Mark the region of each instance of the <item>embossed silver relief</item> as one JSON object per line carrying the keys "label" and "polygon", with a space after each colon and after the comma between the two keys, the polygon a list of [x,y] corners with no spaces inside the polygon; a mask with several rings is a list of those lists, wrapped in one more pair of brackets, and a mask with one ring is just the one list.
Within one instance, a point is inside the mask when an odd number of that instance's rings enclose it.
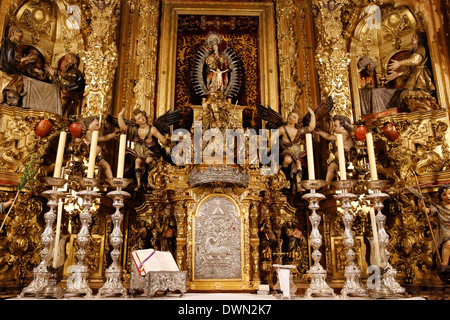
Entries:
{"label": "embossed silver relief", "polygon": [[238,216],[237,209],[233,202],[228,198],[221,196],[213,196],[204,201],[199,210],[198,216],[195,220],[195,264],[194,279],[242,279],[241,256],[241,222]]}

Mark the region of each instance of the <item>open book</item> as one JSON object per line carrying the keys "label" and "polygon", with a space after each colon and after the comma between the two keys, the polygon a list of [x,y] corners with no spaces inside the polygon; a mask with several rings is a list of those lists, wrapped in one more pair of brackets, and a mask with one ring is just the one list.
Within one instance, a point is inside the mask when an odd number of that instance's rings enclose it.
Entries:
{"label": "open book", "polygon": [[150,271],[180,271],[170,251],[156,251],[153,249],[144,249],[140,250],[132,251],[131,254],[140,276],[143,276]]}

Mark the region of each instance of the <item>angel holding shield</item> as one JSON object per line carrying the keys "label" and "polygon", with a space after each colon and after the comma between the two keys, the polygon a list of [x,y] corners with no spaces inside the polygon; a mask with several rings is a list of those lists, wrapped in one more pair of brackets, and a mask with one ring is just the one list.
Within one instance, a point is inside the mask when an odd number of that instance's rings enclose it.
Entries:
{"label": "angel holding shield", "polygon": [[[137,185],[136,190],[142,188],[141,180],[144,166],[150,166],[163,156],[162,146],[167,154],[170,154],[170,141],[164,135],[170,132],[169,126],[180,120],[180,110],[169,112],[156,119],[155,123],[151,125],[145,111],[138,109],[133,109],[134,124],[122,117],[126,109],[122,109],[117,118],[118,125],[121,131],[127,131],[127,139],[131,141],[133,145],[132,149],[127,150],[133,159]],[[114,125],[116,125],[113,117],[109,116],[108,120]]]}

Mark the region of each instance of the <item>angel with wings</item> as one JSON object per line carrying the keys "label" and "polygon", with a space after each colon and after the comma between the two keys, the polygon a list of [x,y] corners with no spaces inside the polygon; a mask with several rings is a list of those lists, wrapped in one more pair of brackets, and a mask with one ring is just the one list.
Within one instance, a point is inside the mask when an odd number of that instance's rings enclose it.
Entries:
{"label": "angel with wings", "polygon": [[299,111],[294,109],[289,114],[285,123],[280,114],[269,107],[265,107],[261,105],[257,104],[257,110],[260,118],[267,121],[266,126],[267,129],[279,129],[280,156],[282,163],[282,169],[286,176],[291,181],[291,189],[292,193],[296,193],[301,189],[300,184],[306,159],[305,134],[313,132],[316,126],[316,119],[324,116],[329,113],[333,106],[333,100],[329,97],[317,107],[315,111],[308,107],[308,114],[302,120],[303,127],[299,125],[300,115]]}
{"label": "angel with wings", "polygon": [[[333,123],[333,128],[334,134],[330,134],[326,132],[318,130],[314,132],[321,137],[329,141],[337,141],[337,134],[342,134],[346,161],[346,163],[350,163],[356,155],[356,149],[354,139],[353,141],[354,131],[353,126],[350,119],[346,116],[342,115],[334,115],[332,119]],[[334,160],[329,163],[326,176],[326,182],[330,184],[335,176],[338,169],[339,169],[337,144],[334,144],[332,151],[334,155]]]}
{"label": "angel with wings", "polygon": [[[170,132],[170,126],[180,120],[180,110],[169,111],[156,119],[153,125],[149,124],[149,120],[145,112],[139,109],[133,110],[134,123],[123,118],[124,108],[118,115],[117,121],[110,115],[107,120],[114,125],[127,132],[127,138],[132,144],[132,148],[127,150],[127,153],[130,154],[134,162],[134,166],[136,178],[137,189],[143,188],[141,183],[144,167],[150,166],[159,159],[163,157],[165,150],[166,155],[170,155],[170,141],[164,136]],[[163,146],[164,150],[162,150],[161,145]]]}

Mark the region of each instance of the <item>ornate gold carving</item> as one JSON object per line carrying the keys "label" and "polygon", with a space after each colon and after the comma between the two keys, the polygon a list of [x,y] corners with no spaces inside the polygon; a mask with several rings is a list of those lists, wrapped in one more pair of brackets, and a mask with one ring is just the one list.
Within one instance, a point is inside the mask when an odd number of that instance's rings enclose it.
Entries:
{"label": "ornate gold carving", "polygon": [[[13,182],[18,182],[20,178],[20,173],[29,161],[33,153],[37,153],[36,162],[36,168],[39,168],[43,161],[43,157],[46,153],[50,142],[59,135],[59,131],[63,128],[67,126],[67,121],[57,115],[52,113],[27,110],[6,106],[0,106],[0,126],[2,130],[0,133],[0,174],[4,174],[10,177]],[[46,137],[40,138],[35,135],[34,129],[38,122],[43,119],[50,119],[53,123],[53,131]],[[43,168],[41,168],[41,173],[45,175]]]}
{"label": "ornate gold carving", "polygon": [[288,113],[294,108],[299,108],[303,113],[307,113],[307,106],[311,106],[315,104],[316,97],[313,96],[314,90],[314,82],[311,69],[313,60],[312,54],[310,49],[312,45],[308,33],[310,24],[308,3],[300,1],[288,0],[276,0],[277,33],[279,62],[280,71],[279,72],[281,107],[281,113],[283,118],[287,118]]}
{"label": "ornate gold carving", "polygon": [[[379,118],[373,124],[374,128],[378,128],[376,136],[385,143],[379,145],[378,149],[379,155],[377,169],[387,178],[394,179],[394,186],[402,186],[415,184],[414,172],[422,176],[435,174],[450,169],[448,157],[450,153],[449,147],[446,138],[448,127],[448,122],[447,115],[445,110],[435,110],[437,111],[418,112],[407,114],[402,114]],[[400,133],[400,137],[394,141],[389,140],[383,133],[381,129],[386,121],[394,123]]]}
{"label": "ornate gold carving", "polygon": [[[35,179],[47,174],[47,169],[43,164],[46,155],[51,141],[58,136],[61,128],[67,126],[66,120],[55,114],[4,106],[0,106],[0,171],[1,189],[10,191],[17,190],[17,184],[20,180],[24,168],[35,153],[37,155],[32,168],[36,173]],[[40,240],[42,229],[38,218],[43,209],[41,201],[38,197],[45,187],[36,180],[28,185],[19,194],[15,204],[7,218],[3,215],[2,219],[7,219],[4,228],[4,233],[0,239],[1,244],[0,259],[0,265],[4,272],[3,280],[16,279],[17,283],[22,284],[31,274],[32,269],[37,265]],[[40,138],[35,135],[34,128],[41,119],[50,119],[53,123],[53,131],[46,137]],[[4,192],[0,201],[13,197]]]}
{"label": "ornate gold carving", "polygon": [[22,12],[19,19],[19,25],[20,27],[31,31],[31,42],[34,46],[40,41],[41,35],[51,38],[55,28],[55,9],[51,1],[42,1],[34,2],[30,1],[21,8]]}
{"label": "ornate gold carving", "polygon": [[138,29],[136,49],[137,78],[133,90],[136,107],[147,112],[147,114],[152,114],[151,110],[155,97],[155,85],[156,78],[155,76],[157,63],[158,28],[159,22],[159,0],[153,0],[151,1],[138,1],[138,22],[137,20]]}

